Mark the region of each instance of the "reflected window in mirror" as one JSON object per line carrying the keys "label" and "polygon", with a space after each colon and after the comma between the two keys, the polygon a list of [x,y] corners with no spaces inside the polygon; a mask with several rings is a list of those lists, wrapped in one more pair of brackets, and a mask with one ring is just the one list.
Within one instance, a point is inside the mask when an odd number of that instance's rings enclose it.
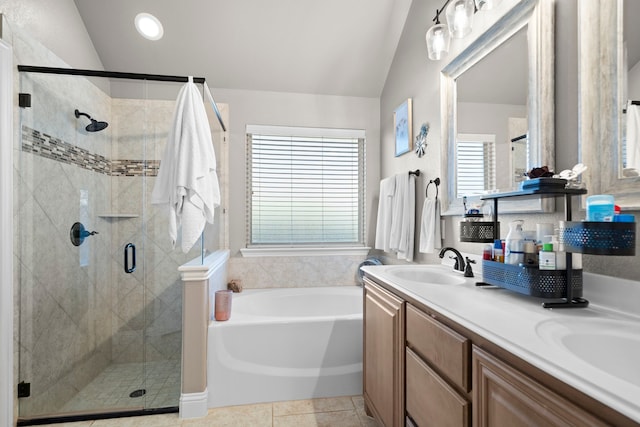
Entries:
{"label": "reflected window in mirror", "polygon": [[459,198],[482,195],[496,188],[495,134],[468,134],[458,133],[456,140],[456,170],[458,171],[457,184],[457,194]]}

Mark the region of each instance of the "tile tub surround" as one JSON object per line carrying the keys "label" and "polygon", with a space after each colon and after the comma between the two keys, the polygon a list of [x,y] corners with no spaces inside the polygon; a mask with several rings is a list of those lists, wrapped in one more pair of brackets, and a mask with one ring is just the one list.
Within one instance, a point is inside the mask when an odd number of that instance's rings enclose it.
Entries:
{"label": "tile tub surround", "polygon": [[180,420],[177,414],[172,414],[90,421],[61,424],[53,424],[48,427],[66,426],[71,427],[206,427],[214,426],[219,427],[317,427],[321,426],[342,427],[382,427],[374,419],[367,416],[364,411],[364,402],[362,396],[345,397],[277,402],[264,404],[248,405],[210,409],[205,418],[194,420]]}
{"label": "tile tub surround", "polygon": [[[629,305],[626,300],[637,301],[640,296],[640,283],[626,280],[584,273],[585,297],[591,302],[588,308],[570,309],[543,309],[540,304],[542,299],[524,296],[504,289],[475,286],[476,278],[456,286],[427,285],[397,278],[390,274],[387,266],[379,267],[363,267],[367,275],[387,284],[402,297],[417,303],[437,312],[471,333],[491,342],[525,362],[584,394],[583,400],[613,417],[622,415],[635,422],[640,422],[640,385],[636,376],[628,375],[621,377],[619,373],[600,369],[580,358],[588,355],[576,355],[555,341],[555,332],[563,334],[567,324],[590,335],[590,340],[600,343],[600,348],[605,351],[590,352],[588,356],[611,357],[610,367],[626,367],[635,364],[635,356],[617,351],[606,352],[605,336],[611,335],[611,324],[623,325],[625,330],[619,332],[632,343],[640,338],[640,318],[637,313],[637,307],[633,307],[633,311],[625,311]],[[628,356],[619,360],[615,356]]]}
{"label": "tile tub surround", "polygon": [[309,256],[255,257],[245,258],[241,256],[232,256],[229,261],[229,279],[240,279],[244,288],[249,289],[295,287],[342,286],[351,286],[357,284],[357,270],[359,265],[366,257],[358,256]]}

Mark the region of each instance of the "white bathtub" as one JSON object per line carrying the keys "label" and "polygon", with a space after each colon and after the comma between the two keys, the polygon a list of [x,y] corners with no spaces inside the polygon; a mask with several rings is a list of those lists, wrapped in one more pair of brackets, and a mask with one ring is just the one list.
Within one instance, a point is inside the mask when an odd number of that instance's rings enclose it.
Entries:
{"label": "white bathtub", "polygon": [[292,288],[249,290],[233,295],[231,318],[225,322],[212,322],[209,327],[208,346],[208,402],[211,407],[335,396],[358,395],[362,393],[362,287]]}

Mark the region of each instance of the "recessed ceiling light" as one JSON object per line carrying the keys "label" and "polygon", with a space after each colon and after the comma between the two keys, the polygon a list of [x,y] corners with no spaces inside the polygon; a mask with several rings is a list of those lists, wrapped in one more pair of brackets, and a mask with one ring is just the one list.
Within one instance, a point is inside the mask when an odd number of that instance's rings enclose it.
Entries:
{"label": "recessed ceiling light", "polygon": [[135,18],[135,25],[137,30],[141,35],[147,39],[152,40],[158,40],[162,38],[163,34],[163,27],[160,21],[154,16],[148,13],[139,13]]}

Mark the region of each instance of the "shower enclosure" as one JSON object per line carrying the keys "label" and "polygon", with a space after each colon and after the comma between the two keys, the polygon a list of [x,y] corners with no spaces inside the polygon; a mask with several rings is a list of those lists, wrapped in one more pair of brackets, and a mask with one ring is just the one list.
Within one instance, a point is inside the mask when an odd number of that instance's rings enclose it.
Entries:
{"label": "shower enclosure", "polygon": [[[180,394],[182,306],[182,289],[178,266],[201,255],[204,248],[199,242],[187,255],[171,247],[166,211],[150,205],[150,196],[169,132],[176,96],[183,83],[107,77],[41,73],[21,70],[19,74],[20,110],[15,156],[15,269],[19,292],[18,352],[19,419],[26,420],[72,415],[177,410]],[[212,109],[209,113],[218,163],[223,155],[222,130]],[[220,248],[224,228],[218,225],[206,231],[206,249],[213,250]],[[223,215],[216,211],[216,222],[221,223]]]}

